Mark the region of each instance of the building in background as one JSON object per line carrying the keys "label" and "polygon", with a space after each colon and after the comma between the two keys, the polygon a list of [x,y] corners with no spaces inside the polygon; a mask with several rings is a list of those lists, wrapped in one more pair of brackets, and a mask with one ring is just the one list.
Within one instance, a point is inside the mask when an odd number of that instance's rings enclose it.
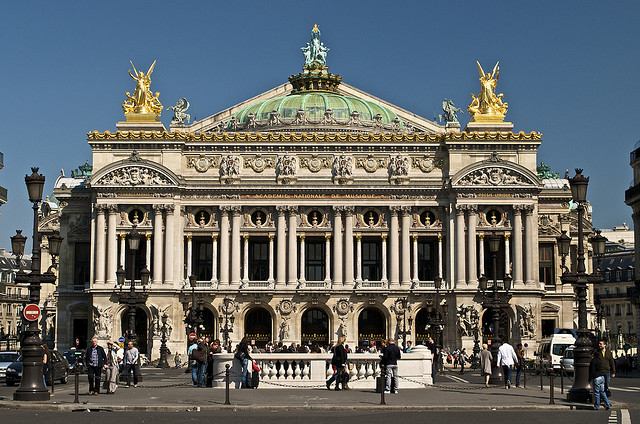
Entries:
{"label": "building in background", "polygon": [[[640,141],[635,144],[634,149],[630,154],[630,162],[633,172],[633,181],[631,187],[625,191],[625,203],[632,208],[632,213],[634,232],[634,240],[635,264],[640,263]],[[640,329],[640,280],[634,278],[634,286],[631,294],[631,298],[636,315],[636,329]],[[635,347],[640,354],[640,336]]]}
{"label": "building in background", "polygon": [[[315,27],[305,53],[303,71],[270,91],[189,124],[186,99],[179,99],[168,131],[158,118],[163,106],[149,88],[151,69],[130,74],[139,86],[123,104],[126,120],[116,124],[117,131],[89,132],[93,169],[56,180],[54,194],[59,205],[54,218],[64,239],[60,261],[57,300],[57,343],[60,349],[71,345],[75,337],[95,335],[103,341],[120,337],[127,327],[126,307],[118,303],[117,271],[121,266],[127,275],[123,290],[129,290],[131,271],[138,286],[144,267],[152,273],[146,302],[137,306],[135,329],[142,353],[158,358],[161,314],[168,313],[171,351],[185,346],[193,294],[196,298],[201,333],[222,339],[229,333],[234,343],[246,336],[262,346],[268,342],[330,344],[343,334],[352,346],[394,337],[418,343],[433,335],[435,281],[443,279],[440,297],[445,314],[444,347],[472,349],[475,329],[486,336],[492,332],[491,311],[479,304],[479,277],[483,275],[501,285],[506,274],[513,278],[512,298],[501,314],[501,338],[534,346],[557,327],[573,328],[575,314],[573,288],[563,286],[556,238],[566,229],[576,240],[576,213],[572,213],[568,181],[537,165],[537,150],[542,141],[540,132],[514,132],[512,123],[503,121],[507,106],[488,84],[469,107],[473,120],[462,130],[451,101],[443,101],[443,123],[427,120],[347,84],[326,66],[326,50]],[[144,236],[139,249],[131,253],[127,241],[134,228]],[[488,239],[499,237],[495,275]],[[568,266],[575,263],[574,250]]]}
{"label": "building in background", "polygon": [[18,335],[21,329],[21,311],[24,304],[28,303],[29,299],[28,287],[21,285],[15,284],[15,275],[20,269],[29,271],[31,264],[30,256],[23,257],[19,265],[15,258],[8,252],[4,249],[0,249],[0,350],[4,350],[15,349],[18,345]]}
{"label": "building in background", "polygon": [[[7,202],[8,198],[8,193],[6,188],[1,186],[0,187],[0,206],[1,206]],[[0,152],[0,169],[1,171],[4,167],[4,156],[2,152]]]}

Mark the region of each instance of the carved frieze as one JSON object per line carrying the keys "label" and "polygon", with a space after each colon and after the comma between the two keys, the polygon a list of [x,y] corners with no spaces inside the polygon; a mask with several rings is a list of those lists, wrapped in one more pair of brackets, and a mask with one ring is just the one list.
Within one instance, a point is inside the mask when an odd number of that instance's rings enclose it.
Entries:
{"label": "carved frieze", "polygon": [[197,156],[187,157],[187,168],[194,168],[198,172],[203,173],[208,171],[209,169],[219,167],[219,157],[215,156],[210,156],[201,155]]}
{"label": "carved frieze", "polygon": [[330,157],[317,155],[313,155],[309,157],[302,157],[300,163],[301,168],[306,168],[313,173],[316,173],[323,169],[326,169],[330,167],[329,162]]}
{"label": "carved frieze", "polygon": [[341,184],[346,184],[353,181],[353,159],[351,156],[343,155],[338,155],[334,158],[333,167],[333,174],[334,182]]}
{"label": "carved frieze", "polygon": [[274,168],[274,162],[275,156],[263,156],[260,154],[258,154],[253,157],[248,157],[244,159],[244,166],[252,169],[258,173],[262,173],[265,169]]}
{"label": "carved frieze", "polygon": [[298,160],[296,156],[290,155],[277,156],[276,169],[277,181],[282,184],[289,184],[294,182],[297,180],[297,176]]}
{"label": "carved frieze", "polygon": [[386,168],[388,166],[388,162],[386,158],[375,157],[374,155],[369,155],[366,157],[361,157],[357,159],[357,167],[364,169],[368,173],[373,173],[382,168]]}
{"label": "carved frieze", "polygon": [[499,167],[488,167],[474,171],[459,180],[458,184],[461,185],[486,186],[512,186],[531,185],[527,178],[520,174],[510,169]]}
{"label": "carved frieze", "polygon": [[121,186],[168,186],[173,184],[166,176],[155,170],[144,166],[127,166],[112,171],[100,178],[94,185]]}
{"label": "carved frieze", "polygon": [[398,155],[390,157],[388,170],[390,179],[391,182],[397,184],[404,184],[409,182],[409,178],[410,162],[408,157],[403,155]]}
{"label": "carved frieze", "polygon": [[412,161],[413,167],[419,169],[424,173],[428,173],[432,172],[436,168],[442,168],[443,164],[443,161],[424,155],[426,156],[420,157],[414,157]]}
{"label": "carved frieze", "polygon": [[239,180],[240,178],[240,156],[228,155],[222,157],[220,161],[219,169],[219,173],[221,182],[229,184]]}

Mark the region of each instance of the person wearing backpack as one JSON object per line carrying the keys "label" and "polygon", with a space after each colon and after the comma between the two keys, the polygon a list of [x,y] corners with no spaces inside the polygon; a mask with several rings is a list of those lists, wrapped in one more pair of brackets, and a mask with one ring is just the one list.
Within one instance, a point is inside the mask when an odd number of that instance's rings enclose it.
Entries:
{"label": "person wearing backpack", "polygon": [[191,344],[189,345],[188,350],[189,366],[190,364],[191,372],[192,382],[194,386],[198,386],[198,373],[199,369],[198,364],[196,358],[198,345],[197,340],[195,337],[192,339],[190,339]]}

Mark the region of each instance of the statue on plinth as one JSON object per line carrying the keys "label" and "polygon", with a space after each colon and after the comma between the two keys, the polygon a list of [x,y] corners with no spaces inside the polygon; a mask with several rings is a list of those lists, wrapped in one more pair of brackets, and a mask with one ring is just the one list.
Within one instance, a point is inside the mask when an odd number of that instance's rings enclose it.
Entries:
{"label": "statue on plinth", "polygon": [[503,101],[503,93],[497,94],[495,92],[497,85],[500,71],[499,66],[499,62],[495,65],[491,73],[484,71],[480,63],[476,60],[479,74],[479,79],[481,88],[480,92],[477,96],[472,93],[472,101],[468,108],[468,110],[471,115],[473,121],[480,122],[503,122],[507,112],[508,104]]}
{"label": "statue on plinth", "polygon": [[146,72],[137,70],[134,64],[130,61],[134,71],[129,70],[129,74],[136,83],[136,87],[134,93],[126,92],[126,99],[122,105],[127,120],[158,120],[163,108],[159,98],[159,92],[154,93],[150,90],[151,78],[156,62],[154,61]]}

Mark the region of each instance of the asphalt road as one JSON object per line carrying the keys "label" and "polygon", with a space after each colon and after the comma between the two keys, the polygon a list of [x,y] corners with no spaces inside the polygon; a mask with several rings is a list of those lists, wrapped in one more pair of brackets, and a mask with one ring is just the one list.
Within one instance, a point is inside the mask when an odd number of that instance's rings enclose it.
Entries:
{"label": "asphalt road", "polygon": [[0,412],[3,423],[45,422],[49,424],[91,423],[95,424],[121,422],[138,423],[171,424],[178,422],[182,424],[221,422],[228,424],[254,422],[262,424],[274,424],[297,423],[314,424],[318,423],[385,424],[397,421],[401,417],[402,421],[419,423],[458,422],[502,424],[512,424],[516,422],[525,422],[529,424],[547,424],[551,423],[576,424],[605,424],[609,422],[610,413],[605,411],[524,411],[458,412],[400,412],[376,413],[352,411],[338,412],[328,412],[311,411],[302,413],[277,410],[266,412],[232,411],[161,413],[143,412],[41,412],[6,410]]}

